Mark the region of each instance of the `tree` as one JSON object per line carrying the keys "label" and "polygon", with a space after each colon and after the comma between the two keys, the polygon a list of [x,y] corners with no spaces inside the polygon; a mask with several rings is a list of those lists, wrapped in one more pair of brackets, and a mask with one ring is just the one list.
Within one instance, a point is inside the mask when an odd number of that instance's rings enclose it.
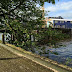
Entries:
{"label": "tree", "polygon": [[13,34],[14,38],[15,39],[8,42],[13,43],[16,45],[27,45],[29,41],[30,43],[31,39],[30,41],[30,35],[35,35],[34,30],[37,30],[37,28],[40,29],[44,22],[42,16],[42,11],[38,8],[36,6],[35,2],[28,2],[24,4],[28,7],[24,8],[24,6],[22,6],[19,8],[15,10],[14,9],[14,14],[11,15],[13,16],[9,15],[10,16],[5,15],[5,19],[7,19],[5,21],[6,29],[9,29],[11,31],[8,33]]}
{"label": "tree", "polygon": [[[9,29],[11,34],[13,33],[13,36],[14,34],[16,44],[22,44],[23,42],[22,43],[19,42],[23,41],[22,39],[23,39],[23,34],[25,37],[25,32],[28,36],[29,35],[33,34],[32,30],[35,30],[38,26],[38,28],[42,28],[40,27],[44,24],[42,16],[42,11],[37,8],[36,5],[38,2],[41,6],[48,0],[41,1],[43,0],[0,0],[0,20],[2,24],[3,22],[4,27],[7,29]],[[55,3],[55,2],[56,1],[52,0],[47,1],[50,3],[50,2]],[[21,39],[20,40],[18,36],[20,36]],[[26,41],[28,40],[24,40],[24,41],[24,43]]]}
{"label": "tree", "polygon": [[[33,6],[30,6],[31,4],[29,4],[29,6],[27,5],[29,2],[31,3],[32,2],[36,3],[37,4],[37,3],[40,4],[42,6],[44,4],[44,2],[49,2],[49,3],[52,2],[53,4],[55,3],[55,0],[0,0],[0,21],[2,25],[4,25],[4,27],[6,27],[5,20],[7,20],[7,17],[9,19],[11,18],[11,19],[14,19],[19,16],[18,15],[16,15],[16,12],[18,14],[20,11],[19,10],[21,10],[21,11],[26,11],[26,9],[32,9],[32,8],[29,8]],[[30,7],[29,6],[30,6]],[[8,21],[9,21],[9,20]]]}
{"label": "tree", "polygon": [[[3,17],[5,19],[6,14],[8,16],[12,16],[13,13],[14,15],[14,10],[15,10],[22,7],[23,6],[25,8],[30,8],[25,4],[28,2],[34,2],[39,4],[42,5],[45,3],[43,2],[50,2],[48,3],[52,2],[54,5],[55,1],[56,0],[0,0],[0,17]],[[22,10],[22,9],[21,8],[21,10]],[[0,18],[0,20],[1,20],[1,19]]]}
{"label": "tree", "polygon": [[[13,19],[17,17],[16,13],[15,12],[19,13],[20,12],[19,10],[21,10],[21,11],[26,11],[26,9],[32,9],[32,8],[30,8],[31,7],[31,4],[29,4],[29,6],[27,5],[30,2],[31,3],[32,2],[33,3],[33,2],[37,4],[37,3],[39,4],[42,6],[44,4],[44,2],[49,2],[49,3],[52,2],[54,4],[55,3],[55,0],[0,0],[0,21],[2,24],[5,24],[5,21],[7,19],[7,16],[8,18],[13,18]],[[30,6],[30,7],[29,6]],[[6,27],[6,26],[5,27]]]}

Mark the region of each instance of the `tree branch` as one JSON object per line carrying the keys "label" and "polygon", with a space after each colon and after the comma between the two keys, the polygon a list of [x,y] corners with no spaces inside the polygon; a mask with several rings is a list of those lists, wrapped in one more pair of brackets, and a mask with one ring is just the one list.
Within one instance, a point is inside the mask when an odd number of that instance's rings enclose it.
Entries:
{"label": "tree branch", "polygon": [[20,0],[20,4],[13,9],[9,11],[9,13],[13,11],[19,7],[23,4],[23,1]]}

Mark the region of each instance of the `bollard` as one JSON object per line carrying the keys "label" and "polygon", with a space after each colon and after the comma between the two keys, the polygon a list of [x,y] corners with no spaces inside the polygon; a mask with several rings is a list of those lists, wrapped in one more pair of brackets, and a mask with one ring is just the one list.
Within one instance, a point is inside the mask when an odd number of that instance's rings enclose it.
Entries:
{"label": "bollard", "polygon": [[3,32],[2,39],[2,43],[5,44],[5,39],[4,34]]}

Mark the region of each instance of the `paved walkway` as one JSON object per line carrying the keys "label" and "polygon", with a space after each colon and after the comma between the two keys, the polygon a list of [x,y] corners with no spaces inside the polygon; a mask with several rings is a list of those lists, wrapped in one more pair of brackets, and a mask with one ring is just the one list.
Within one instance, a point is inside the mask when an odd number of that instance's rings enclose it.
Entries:
{"label": "paved walkway", "polygon": [[26,58],[22,57],[16,55],[4,48],[0,47],[0,72],[53,72],[44,67],[40,65],[35,63],[36,62],[33,62],[30,60]]}
{"label": "paved walkway", "polygon": [[[1,70],[5,70],[4,71],[5,72],[7,71],[6,70],[10,70],[6,72],[51,72],[53,71],[51,71],[47,68],[53,69],[51,70],[54,70],[54,72],[72,72],[72,71],[70,71],[68,70],[53,64],[49,62],[43,61],[42,59],[29,55],[19,51],[20,50],[14,49],[12,48],[0,43],[1,49],[0,47],[1,51],[0,49],[0,54],[1,58],[0,59],[1,61],[0,62],[2,61],[2,64],[0,63],[1,65],[0,66],[3,68],[0,68],[1,69],[0,71],[3,72]],[[24,57],[19,57],[22,56]],[[3,47],[5,48],[2,48]],[[16,54],[18,55],[15,55]]]}

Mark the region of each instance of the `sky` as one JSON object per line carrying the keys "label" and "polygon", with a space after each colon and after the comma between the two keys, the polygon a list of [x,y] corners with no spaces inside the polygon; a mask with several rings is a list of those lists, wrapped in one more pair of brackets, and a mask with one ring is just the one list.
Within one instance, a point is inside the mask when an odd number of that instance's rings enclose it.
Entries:
{"label": "sky", "polygon": [[56,0],[55,0],[55,4],[45,2],[44,5],[45,11],[51,11],[47,13],[49,14],[48,15],[44,17],[56,17],[61,16],[65,19],[72,19],[72,0],[58,0],[60,1]]}

